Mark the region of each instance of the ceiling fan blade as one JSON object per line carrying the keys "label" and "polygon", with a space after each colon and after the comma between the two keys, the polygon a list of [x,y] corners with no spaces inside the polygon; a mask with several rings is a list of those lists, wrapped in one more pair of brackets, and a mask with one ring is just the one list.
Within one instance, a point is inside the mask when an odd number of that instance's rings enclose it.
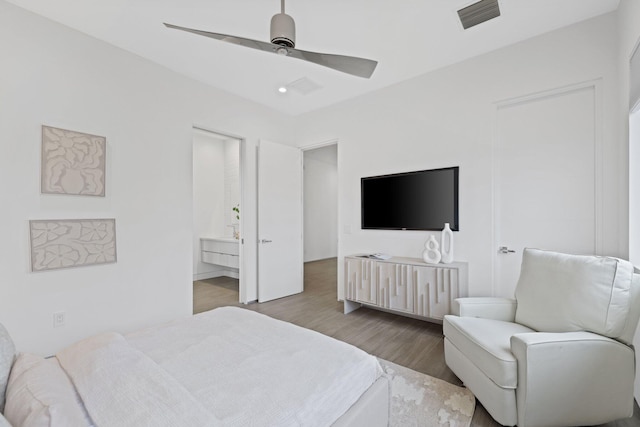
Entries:
{"label": "ceiling fan blade", "polygon": [[279,48],[279,46],[268,42],[264,42],[240,37],[194,29],[178,26],[172,24],[164,23],[167,28],[175,29],[207,37],[242,46],[265,51],[274,52]]}
{"label": "ceiling fan blade", "polygon": [[290,48],[288,50],[288,56],[304,60],[339,71],[363,78],[370,78],[376,68],[378,62],[373,60],[363,58],[348,56],[313,52]]}
{"label": "ceiling fan blade", "polygon": [[362,58],[340,55],[311,52],[292,48],[284,47],[276,44],[224,34],[210,32],[178,26],[172,24],[164,23],[166,27],[183,31],[251,48],[283,55],[307,61],[339,71],[356,76],[366,78],[370,78],[377,65],[377,61]]}

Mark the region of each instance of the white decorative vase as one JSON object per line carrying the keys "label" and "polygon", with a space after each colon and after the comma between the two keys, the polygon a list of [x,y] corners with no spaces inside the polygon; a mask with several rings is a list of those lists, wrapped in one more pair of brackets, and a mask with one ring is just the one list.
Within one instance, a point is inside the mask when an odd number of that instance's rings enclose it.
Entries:
{"label": "white decorative vase", "polygon": [[453,237],[453,233],[451,229],[449,223],[445,223],[444,229],[442,230],[440,246],[441,256],[441,262],[447,264],[453,262],[454,252]]}
{"label": "white decorative vase", "polygon": [[434,236],[435,235],[431,235],[425,243],[425,249],[423,252],[423,260],[427,263],[434,264],[438,264],[441,259],[441,254],[439,250],[439,245]]}

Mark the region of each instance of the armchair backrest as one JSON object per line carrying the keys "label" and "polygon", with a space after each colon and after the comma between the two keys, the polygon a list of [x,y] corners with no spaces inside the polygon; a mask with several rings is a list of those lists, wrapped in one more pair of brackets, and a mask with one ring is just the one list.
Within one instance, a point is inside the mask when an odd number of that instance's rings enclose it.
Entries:
{"label": "armchair backrest", "polygon": [[634,273],[633,265],[627,261],[615,258],[585,255],[573,255],[528,248],[524,250],[521,271],[515,294],[517,301],[516,322],[542,332],[556,332],[589,331],[631,344],[640,314],[640,281]]}
{"label": "armchair backrest", "polygon": [[640,317],[640,271],[636,269],[634,270],[633,281],[631,286],[630,301],[630,312],[623,332],[618,339],[626,344],[633,345],[633,341],[635,333]]}

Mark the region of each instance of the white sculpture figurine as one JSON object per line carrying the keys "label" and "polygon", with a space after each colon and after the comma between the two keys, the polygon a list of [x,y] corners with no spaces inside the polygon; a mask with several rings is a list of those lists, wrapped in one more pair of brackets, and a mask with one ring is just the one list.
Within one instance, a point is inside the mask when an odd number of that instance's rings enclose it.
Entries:
{"label": "white sculpture figurine", "polygon": [[434,236],[435,235],[431,235],[425,244],[425,249],[423,252],[423,258],[426,263],[434,264],[438,264],[441,259],[441,254],[439,250],[439,245]]}

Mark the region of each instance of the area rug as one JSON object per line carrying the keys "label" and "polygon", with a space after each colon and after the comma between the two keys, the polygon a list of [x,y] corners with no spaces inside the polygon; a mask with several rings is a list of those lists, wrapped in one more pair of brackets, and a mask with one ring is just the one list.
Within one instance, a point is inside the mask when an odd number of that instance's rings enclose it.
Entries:
{"label": "area rug", "polygon": [[433,426],[466,427],[470,426],[475,407],[475,397],[468,389],[451,384],[382,359],[378,359],[391,384],[391,394],[390,427],[429,427]]}

